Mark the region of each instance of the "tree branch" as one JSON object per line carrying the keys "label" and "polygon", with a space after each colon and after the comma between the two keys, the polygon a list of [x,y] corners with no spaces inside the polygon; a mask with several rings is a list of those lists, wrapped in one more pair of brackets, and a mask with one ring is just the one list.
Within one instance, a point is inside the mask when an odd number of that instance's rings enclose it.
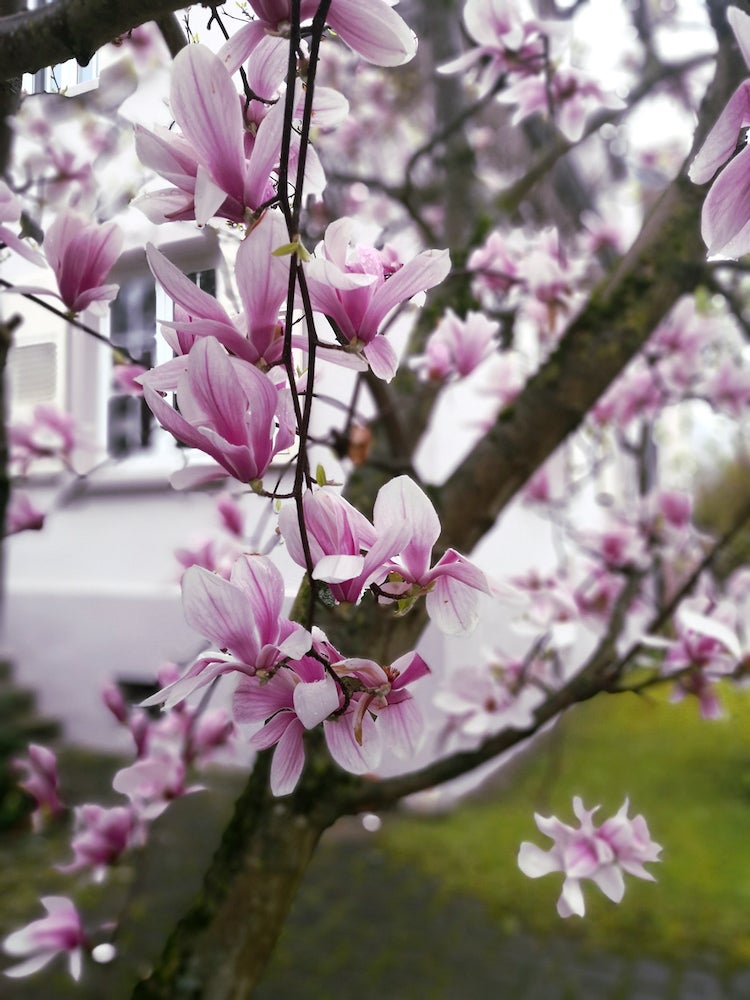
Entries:
{"label": "tree branch", "polygon": [[5,80],[74,58],[80,65],[86,65],[97,50],[117,37],[148,21],[161,19],[185,6],[185,0],[57,0],[57,2],[39,9],[0,18],[0,79]]}
{"label": "tree branch", "polygon": [[[581,423],[591,407],[634,356],[678,298],[699,284],[704,272],[706,251],[700,236],[700,214],[706,191],[687,180],[687,165],[662,195],[629,253],[593,293],[587,306],[571,325],[556,351],[528,384],[512,406],[501,413],[495,425],[442,487],[438,503],[443,529],[440,546],[469,551],[494,524],[500,511],[533,473]],[[702,106],[695,146],[700,143],[747,69],[732,49],[721,50],[716,75]]]}
{"label": "tree branch", "polygon": [[188,41],[176,16],[173,12],[162,16],[156,19],[156,24],[173,58],[184,48],[188,45]]}
{"label": "tree branch", "polygon": [[549,126],[550,136],[539,159],[525,170],[521,177],[496,196],[495,202],[498,209],[505,213],[514,213],[532,189],[545,177],[562,157],[579,146],[606,124],[613,124],[621,121],[660,84],[679,77],[711,61],[714,57],[713,53],[702,53],[676,64],[658,66],[657,70],[653,70],[632,90],[626,107],[613,110],[604,110],[590,118],[580,139],[574,141],[566,139]]}

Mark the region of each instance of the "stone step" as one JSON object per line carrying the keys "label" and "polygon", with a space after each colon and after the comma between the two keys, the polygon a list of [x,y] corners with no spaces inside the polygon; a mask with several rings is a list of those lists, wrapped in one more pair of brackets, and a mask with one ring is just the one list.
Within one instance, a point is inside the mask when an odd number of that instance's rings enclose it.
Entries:
{"label": "stone step", "polygon": [[9,723],[0,723],[0,759],[14,754],[23,754],[29,743],[41,743],[45,744],[58,738],[61,732],[60,724],[54,720],[29,715]]}

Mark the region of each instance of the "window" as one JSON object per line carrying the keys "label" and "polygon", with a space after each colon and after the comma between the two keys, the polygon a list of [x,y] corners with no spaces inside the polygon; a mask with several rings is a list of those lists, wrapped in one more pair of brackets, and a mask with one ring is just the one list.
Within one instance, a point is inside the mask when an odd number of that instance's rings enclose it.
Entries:
{"label": "window", "polygon": [[[9,414],[13,422],[28,422],[39,403],[51,403],[75,417],[83,443],[79,462],[81,469],[96,466],[107,456],[129,459],[118,472],[111,467],[100,470],[96,480],[110,478],[124,484],[137,468],[146,475],[164,478],[183,462],[173,437],[162,430],[141,398],[113,392],[113,353],[110,348],[25,298],[17,297],[13,307],[25,320],[15,333],[8,364]],[[167,343],[156,333],[159,322],[173,320],[173,303],[155,282],[147,265],[144,251],[140,248],[123,254],[111,272],[110,280],[120,285],[120,292],[104,317],[85,312],[81,318],[147,368],[169,360],[173,355]],[[217,267],[219,249],[216,235],[205,231],[200,236],[162,247],[162,252],[203,289],[212,294],[221,289]]]}
{"label": "window", "polygon": [[[124,349],[138,363],[149,368],[169,360],[173,355],[167,343],[157,333],[158,323],[173,320],[173,302],[155,282],[141,249],[122,256],[109,278],[120,285],[120,291],[109,311],[103,331],[115,345]],[[142,453],[161,455],[174,451],[176,445],[173,437],[160,429],[142,398],[114,393],[107,401],[105,450],[114,457],[121,458]],[[161,251],[204,291],[215,296],[219,287],[217,267],[219,253],[218,240],[214,234],[205,230],[201,236],[162,247]],[[107,379],[112,380],[112,360],[110,355]]]}
{"label": "window", "polygon": [[[119,293],[111,307],[109,321],[109,338],[112,343],[124,349],[138,363],[149,369],[155,363],[156,351],[156,289],[150,274],[135,277],[121,285]],[[108,402],[107,450],[113,457],[122,457],[149,446],[151,439],[152,425],[151,414],[141,398],[125,395],[113,395]]]}
{"label": "window", "polygon": [[[109,340],[126,351],[135,361],[148,369],[168,359],[171,353],[156,332],[158,322],[173,319],[173,304],[156,286],[151,273],[133,275],[123,281],[117,298],[111,306],[109,321]],[[142,398],[121,394],[111,396],[108,407],[107,450],[114,457],[122,457],[150,447],[159,428]],[[215,296],[217,287],[217,273],[215,267],[189,273],[188,277],[203,290]]]}
{"label": "window", "polygon": [[[33,74],[23,74],[23,89],[27,94],[50,93],[63,93],[71,97],[97,87],[99,71],[99,55],[97,51],[86,66],[80,66],[73,58],[64,63],[42,69]],[[53,0],[28,0],[28,10],[36,10],[48,5]]]}

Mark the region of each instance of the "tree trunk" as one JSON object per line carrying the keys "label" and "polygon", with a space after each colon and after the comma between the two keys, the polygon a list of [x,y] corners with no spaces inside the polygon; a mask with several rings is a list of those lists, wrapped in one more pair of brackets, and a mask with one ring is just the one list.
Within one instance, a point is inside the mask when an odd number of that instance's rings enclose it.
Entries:
{"label": "tree trunk", "polygon": [[324,796],[321,785],[331,788],[338,779],[330,774],[330,765],[308,766],[308,775],[294,795],[275,800],[269,788],[270,754],[261,754],[207,874],[199,898],[172,933],[152,977],[136,986],[133,1000],[240,1000],[250,997],[272,953],[299,885],[323,830],[337,818],[329,796]]}

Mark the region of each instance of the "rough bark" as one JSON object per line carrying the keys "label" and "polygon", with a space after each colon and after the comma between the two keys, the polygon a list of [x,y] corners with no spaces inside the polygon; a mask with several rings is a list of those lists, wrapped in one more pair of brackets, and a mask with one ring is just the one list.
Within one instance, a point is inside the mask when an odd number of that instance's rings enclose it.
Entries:
{"label": "rough bark", "polygon": [[[57,0],[57,2],[33,11],[0,17],[0,79],[5,80],[74,58],[80,65],[86,65],[98,49],[119,36],[148,21],[157,20],[186,6],[184,0]],[[214,6],[220,6],[225,0],[217,0]]]}
{"label": "rough bark", "polygon": [[174,931],[152,977],[136,986],[133,1000],[242,1000],[251,996],[283,926],[297,888],[322,833],[340,814],[332,791],[336,784],[355,780],[347,776],[333,775],[330,763],[315,755],[294,795],[274,800],[269,787],[269,753],[260,755],[212,863],[199,898]]}
{"label": "rough bark", "polygon": [[596,289],[583,313],[576,319],[552,356],[440,490],[439,500],[444,544],[470,550],[493,525],[504,506],[540,465],[583,420],[588,411],[637,352],[678,298],[698,285],[704,273],[705,249],[699,233],[700,210],[705,193],[689,182],[684,173],[666,190],[633,249],[611,276]]}

